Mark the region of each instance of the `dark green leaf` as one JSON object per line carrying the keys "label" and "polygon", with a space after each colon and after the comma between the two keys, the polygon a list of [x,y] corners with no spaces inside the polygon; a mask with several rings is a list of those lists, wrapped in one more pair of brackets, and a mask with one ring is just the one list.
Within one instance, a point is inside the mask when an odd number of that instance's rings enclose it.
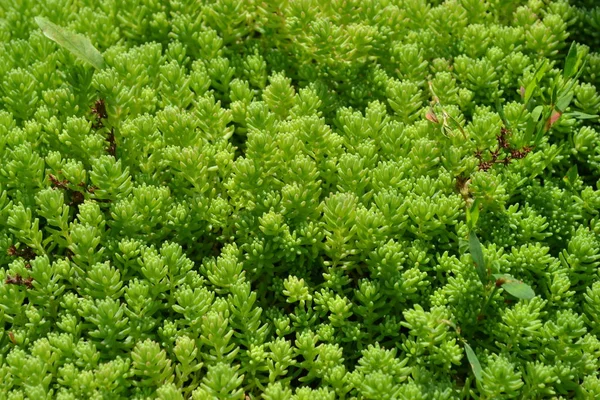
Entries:
{"label": "dark green leaf", "polygon": [[467,209],[467,223],[469,230],[473,230],[476,226],[478,221],[479,215],[479,208],[478,199],[476,199],[473,203],[471,207]]}
{"label": "dark green leaf", "polygon": [[500,102],[500,97],[496,98],[496,107],[498,114],[503,122],[505,127],[508,129],[511,129],[511,125],[510,124],[506,118],[503,107]]}
{"label": "dark green leaf", "polygon": [[533,137],[535,131],[536,125],[536,121],[531,118],[530,117],[527,121],[525,132],[523,137],[524,143],[529,144],[531,141]]}
{"label": "dark green leaf", "polygon": [[481,244],[478,239],[474,231],[469,231],[469,248],[470,252],[475,264],[478,275],[483,285],[487,284],[487,273]]}
{"label": "dark green leaf", "polygon": [[557,84],[554,84],[552,90],[550,100],[550,104],[556,104],[557,99],[559,95],[558,94],[558,89],[559,89]]}
{"label": "dark green leaf", "polygon": [[578,172],[577,165],[573,165],[568,171],[565,177],[564,176],[565,181],[571,185],[573,185],[576,181],[578,176]]}
{"label": "dark green leaf", "polygon": [[575,42],[572,42],[570,49],[565,60],[565,66],[563,72],[563,77],[566,79],[571,78],[575,74],[577,66],[579,60],[579,56],[577,50],[577,46]]}
{"label": "dark green leaf", "polygon": [[533,142],[533,145],[536,146],[539,144],[545,132],[546,133],[547,132],[546,128],[547,122],[551,117],[552,110],[549,107],[543,114],[541,119],[540,120],[537,124],[535,129],[536,135]]}
{"label": "dark green leaf", "polygon": [[82,60],[89,63],[98,69],[102,69],[104,66],[104,60],[102,55],[92,44],[89,39],[81,35],[70,32],[62,27],[57,25],[42,17],[36,17],[35,20],[38,25],[42,30],[45,36],[57,43]]}
{"label": "dark green leaf", "polygon": [[581,67],[580,65],[576,74],[572,79],[573,81],[577,81],[583,72],[585,68],[587,61],[588,60],[584,59],[583,60],[581,63]]}
{"label": "dark green leaf", "polygon": [[464,342],[464,346],[467,357],[468,360],[470,364],[474,374],[477,380],[481,380],[482,378],[482,368],[480,363],[475,353],[468,343]]}

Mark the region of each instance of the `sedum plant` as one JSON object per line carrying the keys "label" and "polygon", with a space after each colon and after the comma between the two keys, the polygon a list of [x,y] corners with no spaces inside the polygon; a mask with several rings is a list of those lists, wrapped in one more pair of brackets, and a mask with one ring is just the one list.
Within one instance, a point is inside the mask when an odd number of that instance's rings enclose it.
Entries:
{"label": "sedum plant", "polygon": [[600,362],[600,180],[600,55],[597,51],[600,10],[593,1],[367,0],[239,2],[139,1],[35,1],[0,2],[0,352],[0,399],[421,399],[598,398]]}

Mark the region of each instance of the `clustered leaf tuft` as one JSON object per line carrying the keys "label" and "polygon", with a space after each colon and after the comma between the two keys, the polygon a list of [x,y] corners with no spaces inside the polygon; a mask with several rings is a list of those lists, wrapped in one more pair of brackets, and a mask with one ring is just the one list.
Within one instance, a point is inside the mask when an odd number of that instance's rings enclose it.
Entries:
{"label": "clustered leaf tuft", "polygon": [[39,1],[2,2],[0,9],[0,399],[263,399],[282,400],[385,399],[489,399],[600,398],[600,52],[600,9],[593,0],[472,0],[190,1]]}

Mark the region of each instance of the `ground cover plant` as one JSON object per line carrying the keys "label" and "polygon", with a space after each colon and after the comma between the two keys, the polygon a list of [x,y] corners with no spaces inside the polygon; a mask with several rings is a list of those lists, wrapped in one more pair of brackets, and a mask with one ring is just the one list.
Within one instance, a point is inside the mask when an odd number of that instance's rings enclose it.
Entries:
{"label": "ground cover plant", "polygon": [[0,0],[0,399],[538,399],[600,399],[600,142],[598,116],[600,109],[600,8],[592,1],[540,0],[289,0],[259,1],[127,0]]}

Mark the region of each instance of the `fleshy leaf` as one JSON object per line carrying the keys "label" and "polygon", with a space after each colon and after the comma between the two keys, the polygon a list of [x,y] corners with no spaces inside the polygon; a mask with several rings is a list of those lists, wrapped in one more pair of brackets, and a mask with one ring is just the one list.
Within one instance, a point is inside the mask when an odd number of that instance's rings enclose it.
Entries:
{"label": "fleshy leaf", "polygon": [[468,360],[470,364],[474,374],[477,380],[481,380],[482,378],[482,368],[480,363],[475,353],[468,343],[464,342],[464,346],[467,357]]}
{"label": "fleshy leaf", "polygon": [[44,35],[82,60],[88,62],[97,69],[101,69],[104,68],[104,60],[102,55],[92,44],[89,39],[82,35],[70,32],[63,28],[42,17],[35,17],[35,21],[42,30]]}

